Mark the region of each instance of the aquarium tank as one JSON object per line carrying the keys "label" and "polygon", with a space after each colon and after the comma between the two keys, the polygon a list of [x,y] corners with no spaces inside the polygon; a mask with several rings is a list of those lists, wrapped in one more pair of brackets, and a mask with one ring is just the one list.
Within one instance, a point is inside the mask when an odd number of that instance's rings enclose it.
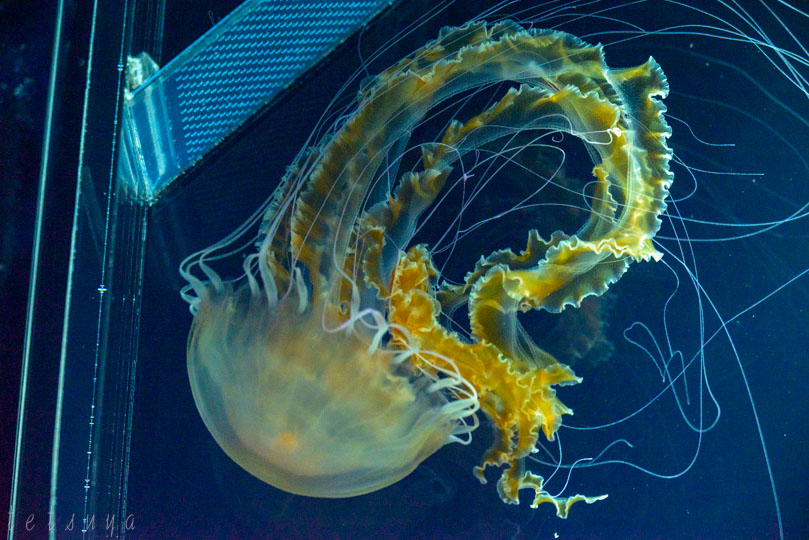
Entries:
{"label": "aquarium tank", "polygon": [[[37,222],[9,519],[9,538],[699,538],[801,538],[809,536],[809,403],[804,382],[809,374],[809,13],[799,1],[279,0],[216,1],[138,0],[58,7],[41,192],[70,194],[71,215],[55,216],[42,202]],[[59,123],[59,109],[80,113],[76,123]]]}

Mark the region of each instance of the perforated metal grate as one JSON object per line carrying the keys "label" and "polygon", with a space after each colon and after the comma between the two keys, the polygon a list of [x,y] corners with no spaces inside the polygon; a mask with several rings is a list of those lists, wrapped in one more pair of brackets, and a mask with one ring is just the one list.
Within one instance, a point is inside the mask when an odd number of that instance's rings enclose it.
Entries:
{"label": "perforated metal grate", "polygon": [[142,197],[151,198],[181,172],[190,166],[342,41],[360,25],[390,4],[392,0],[250,0],[238,9],[133,93],[127,101],[125,123],[129,132],[124,138],[131,146],[131,164],[133,169],[140,169],[142,178],[137,190]]}

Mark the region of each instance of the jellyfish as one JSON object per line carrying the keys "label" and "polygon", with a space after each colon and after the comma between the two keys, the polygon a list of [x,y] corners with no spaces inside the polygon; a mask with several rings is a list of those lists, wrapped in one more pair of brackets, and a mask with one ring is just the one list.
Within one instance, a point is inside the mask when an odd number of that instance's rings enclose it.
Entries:
{"label": "jellyfish", "polygon": [[[494,429],[494,441],[473,472],[483,484],[487,466],[503,469],[496,488],[503,502],[517,504],[521,489],[533,490],[532,506],[550,502],[563,519],[575,501],[596,502],[607,495],[556,496],[543,489],[544,478],[525,468],[541,436],[553,442],[564,416],[573,413],[557,396],[557,388],[582,382],[572,369],[541,348],[522,326],[518,314],[532,310],[560,311],[578,308],[586,297],[601,295],[624,274],[632,261],[656,261],[663,255],[652,245],[672,180],[664,99],[669,89],[663,71],[653,59],[632,68],[607,68],[602,48],[563,32],[528,28],[508,19],[492,24],[480,21],[443,29],[437,38],[364,83],[352,111],[327,137],[299,154],[263,212],[256,251],[244,258],[242,278],[224,280],[210,266],[239,233],[187,258],[180,270],[189,284],[182,292],[194,315],[187,348],[188,372],[195,402],[205,425],[228,456],[257,478],[290,493],[319,497],[349,497],[375,491],[397,482],[448,442],[468,443],[482,413]],[[467,182],[476,172],[464,168],[464,157],[490,149],[504,141],[540,141],[550,133],[577,138],[593,160],[585,197],[589,208],[575,232],[555,231],[545,236],[527,223],[522,250],[504,248],[483,254],[460,282],[444,279],[428,244],[415,242],[417,236],[457,169],[463,169],[454,185]],[[441,106],[505,82],[504,90],[478,111],[459,110],[431,141],[412,143],[410,139]],[[461,330],[452,315],[465,308],[469,327]],[[405,154],[418,156],[406,164]]]}

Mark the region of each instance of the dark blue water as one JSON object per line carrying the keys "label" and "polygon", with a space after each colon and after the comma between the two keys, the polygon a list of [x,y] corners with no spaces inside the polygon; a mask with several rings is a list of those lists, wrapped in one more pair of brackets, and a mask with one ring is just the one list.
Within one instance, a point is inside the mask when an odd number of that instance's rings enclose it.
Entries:
{"label": "dark blue water", "polygon": [[[672,91],[666,102],[674,134],[669,142],[678,159],[669,210],[657,239],[665,255],[661,263],[637,263],[608,293],[603,313],[609,352],[572,365],[585,382],[558,391],[562,401],[576,411],[559,433],[565,463],[593,457],[602,466],[574,468],[565,494],[610,494],[604,502],[574,505],[567,521],[557,518],[548,504],[530,510],[527,491],[520,506],[503,505],[493,483],[499,475],[489,470],[489,485],[480,485],[471,473],[491,439],[485,419],[471,446],[446,446],[398,484],[366,496],[340,500],[313,499],[285,494],[254,478],[233,463],[210,437],[194,406],[185,369],[185,344],[192,317],[177,293],[182,283],[175,270],[183,256],[216,240],[240,223],[268,196],[337,89],[358,64],[358,47],[364,59],[425,6],[415,3],[381,19],[364,33],[361,46],[353,41],[196,172],[181,188],[155,207],[150,221],[128,499],[139,537],[511,538],[777,538],[779,531],[775,492],[786,537],[809,538],[809,476],[806,377],[809,373],[809,276],[790,281],[809,268],[807,218],[790,218],[809,202],[809,97],[780,73],[756,46],[696,35],[661,35],[620,43],[621,36],[604,30],[627,28],[626,22],[665,28],[671,5],[659,3],[603,14],[623,20],[557,18],[552,21],[590,41],[607,43],[607,63],[619,67],[634,66],[653,54],[668,76]],[[445,24],[459,24],[475,15],[470,2],[434,16],[413,39],[399,44],[368,68],[372,74],[425,41]],[[794,62],[805,75],[807,54],[757,2],[743,2],[772,38],[802,55]],[[784,8],[778,12],[807,45],[809,18]],[[568,468],[556,473],[548,489],[557,493],[565,484]],[[554,469],[528,461],[533,470],[548,477]],[[514,247],[522,243],[526,231],[514,228]],[[710,19],[693,16],[707,33]],[[672,12],[671,26],[689,20]],[[545,443],[551,455],[559,456],[557,443]],[[537,332],[547,331],[547,322],[536,321]],[[512,229],[501,228],[497,235],[512,237]],[[521,15],[520,3],[505,11]],[[588,160],[583,152],[568,159]]]}

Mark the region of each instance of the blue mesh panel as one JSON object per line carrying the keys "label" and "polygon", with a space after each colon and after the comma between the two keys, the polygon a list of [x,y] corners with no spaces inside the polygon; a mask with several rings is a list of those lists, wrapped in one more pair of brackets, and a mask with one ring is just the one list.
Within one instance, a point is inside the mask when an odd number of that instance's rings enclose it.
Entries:
{"label": "blue mesh panel", "polygon": [[195,162],[283,89],[335,47],[363,23],[389,4],[391,0],[249,0],[139,88],[126,100],[125,125],[128,132],[124,134],[126,156],[133,170],[139,172],[135,187],[139,196],[148,199],[163,188],[176,176]]}

